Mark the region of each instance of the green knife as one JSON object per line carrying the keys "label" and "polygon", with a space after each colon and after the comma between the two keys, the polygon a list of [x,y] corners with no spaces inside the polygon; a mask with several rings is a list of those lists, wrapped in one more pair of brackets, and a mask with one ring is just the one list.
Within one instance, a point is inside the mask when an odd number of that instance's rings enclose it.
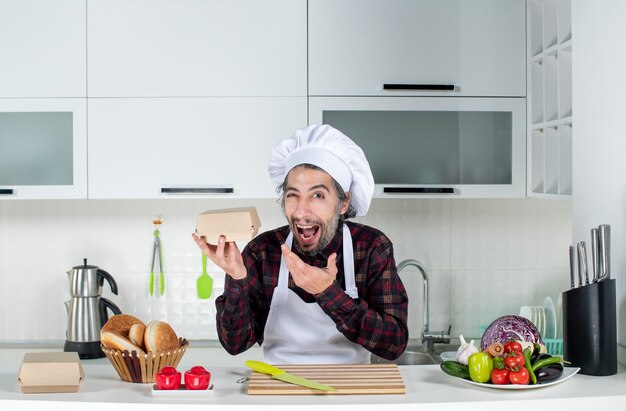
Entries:
{"label": "green knife", "polygon": [[319,383],[315,381],[311,380],[288,373],[281,369],[266,363],[252,360],[248,360],[244,364],[255,371],[272,376],[272,377],[285,382],[314,389],[326,391],[336,391],[336,389],[330,386]]}

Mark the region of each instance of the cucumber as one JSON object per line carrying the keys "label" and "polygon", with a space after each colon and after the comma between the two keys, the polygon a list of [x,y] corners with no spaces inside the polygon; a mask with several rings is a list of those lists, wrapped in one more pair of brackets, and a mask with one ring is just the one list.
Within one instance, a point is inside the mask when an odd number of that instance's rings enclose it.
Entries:
{"label": "cucumber", "polygon": [[455,361],[448,360],[441,363],[440,368],[447,374],[452,376],[461,378],[466,379],[470,379],[470,375],[468,367]]}

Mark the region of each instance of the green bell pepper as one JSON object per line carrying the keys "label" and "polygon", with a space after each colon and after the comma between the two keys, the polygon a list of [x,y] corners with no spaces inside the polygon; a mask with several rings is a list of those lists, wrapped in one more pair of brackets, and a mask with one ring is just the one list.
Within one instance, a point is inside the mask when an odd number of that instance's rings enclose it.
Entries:
{"label": "green bell pepper", "polygon": [[468,366],[471,380],[476,382],[483,383],[490,381],[491,374],[493,367],[493,358],[488,353],[482,352],[478,352],[469,356],[468,361]]}

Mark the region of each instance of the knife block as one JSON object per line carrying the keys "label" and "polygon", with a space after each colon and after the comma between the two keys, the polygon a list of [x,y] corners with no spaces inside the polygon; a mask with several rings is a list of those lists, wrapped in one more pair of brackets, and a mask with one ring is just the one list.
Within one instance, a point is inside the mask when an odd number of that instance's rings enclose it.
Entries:
{"label": "knife block", "polygon": [[615,375],[617,371],[617,337],[616,314],[616,289],[615,278],[598,282],[572,289],[562,293],[563,325],[563,358],[573,366],[581,368],[580,373],[597,376]]}

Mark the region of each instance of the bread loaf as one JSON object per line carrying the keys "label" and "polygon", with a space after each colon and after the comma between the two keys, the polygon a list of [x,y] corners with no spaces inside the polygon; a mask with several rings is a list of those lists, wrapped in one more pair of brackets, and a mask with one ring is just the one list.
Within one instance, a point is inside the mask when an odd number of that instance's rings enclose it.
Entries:
{"label": "bread loaf", "polygon": [[145,348],[144,343],[144,338],[145,328],[146,328],[144,324],[135,323],[130,327],[129,334],[129,340],[141,348]]}
{"label": "bread loaf", "polygon": [[101,331],[101,341],[102,345],[108,348],[123,351],[127,350],[129,352],[136,351],[138,355],[144,355],[145,351],[141,348],[123,336],[118,333],[114,331]]}
{"label": "bread loaf", "polygon": [[141,320],[133,316],[125,314],[118,314],[109,318],[107,322],[102,326],[101,331],[101,336],[103,332],[112,331],[120,335],[125,338],[129,339],[129,335],[130,329],[132,325],[137,324],[145,325]]}
{"label": "bread loaf", "polygon": [[179,347],[179,342],[178,337],[170,325],[161,321],[152,321],[147,324],[144,335],[144,343],[147,352],[160,352],[173,350]]}

